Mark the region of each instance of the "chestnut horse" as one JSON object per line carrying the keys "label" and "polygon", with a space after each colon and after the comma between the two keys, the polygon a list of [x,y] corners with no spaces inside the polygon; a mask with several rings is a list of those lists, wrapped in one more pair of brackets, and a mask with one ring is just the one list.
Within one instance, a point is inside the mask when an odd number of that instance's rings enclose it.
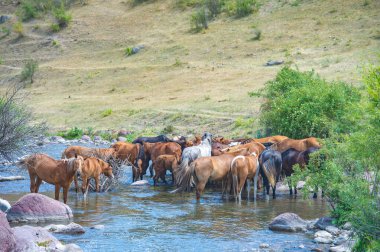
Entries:
{"label": "chestnut horse", "polygon": [[[291,176],[294,171],[293,166],[297,164],[302,168],[306,168],[305,167],[309,162],[311,152],[312,153],[320,149],[318,148],[312,147],[302,152],[300,152],[292,148],[291,148],[287,150],[281,154],[282,158],[282,170],[286,177]],[[293,192],[291,185],[289,180],[290,195],[291,194],[292,196]],[[297,194],[297,191],[296,187],[294,188],[295,194]]]}
{"label": "chestnut horse", "polygon": [[59,201],[59,195],[61,186],[63,189],[63,195],[64,203],[68,202],[67,201],[67,197],[69,188],[74,178],[75,173],[82,168],[84,161],[82,157],[73,158],[61,160],[56,160],[52,158],[45,154],[34,154],[18,162],[20,165],[28,170],[31,182],[30,189],[31,193],[38,193],[39,187],[43,181],[55,185],[55,199]]}
{"label": "chestnut horse", "polygon": [[273,199],[276,198],[275,192],[276,190],[276,185],[279,180],[281,174],[282,168],[282,160],[281,153],[270,149],[266,149],[260,156],[259,161],[260,167],[263,169],[260,169],[261,176],[263,177],[264,184],[266,191],[266,192],[269,196],[269,189],[270,185],[272,187],[273,195]]}
{"label": "chestnut horse", "polygon": [[[99,186],[100,179],[100,175],[103,174],[108,177],[112,179],[114,178],[114,176],[112,172],[112,168],[109,164],[98,158],[94,158],[90,157],[91,158],[86,158],[82,167],[78,170],[81,176],[82,180],[82,194],[87,195],[88,190],[90,181],[90,177],[95,179],[95,184],[96,192],[100,192],[100,184]],[[78,179],[74,178],[76,189],[78,192],[78,187],[77,180]]]}
{"label": "chestnut horse", "polygon": [[155,187],[156,186],[158,181],[158,177],[162,179],[164,183],[167,183],[165,178],[166,172],[166,170],[169,170],[172,174],[172,181],[174,185],[174,176],[176,172],[179,162],[179,160],[177,156],[173,155],[159,155],[153,163],[155,174],[153,178],[154,182]]}
{"label": "chestnut horse", "polygon": [[78,156],[82,156],[83,158],[94,157],[100,158],[104,160],[108,160],[107,159],[115,154],[115,149],[113,148],[91,148],[80,146],[70,146],[64,150],[62,154],[62,159],[68,158],[72,158]]}
{"label": "chestnut horse", "polygon": [[313,147],[317,148],[321,148],[321,145],[316,138],[312,137],[311,137],[299,140],[289,139],[291,138],[289,138],[282,141],[278,143],[274,144],[270,147],[273,151],[274,150],[281,152],[281,153],[291,148],[293,148],[298,151],[302,152],[309,148]]}
{"label": "chestnut horse", "polygon": [[211,156],[216,156],[224,154],[223,149],[229,148],[229,146],[225,144],[223,144],[219,142],[213,142],[212,145]]}
{"label": "chestnut horse", "polygon": [[150,166],[150,171],[152,177],[153,175],[153,164],[157,158],[158,156],[167,154],[168,155],[174,155],[178,161],[180,159],[182,152],[182,150],[180,145],[174,142],[160,143],[162,142],[159,143],[144,143],[145,159],[145,166],[143,166],[141,172],[140,170],[141,177],[145,174],[148,167],[148,164],[151,159],[152,163],[152,166]]}
{"label": "chestnut horse", "polygon": [[[248,156],[243,156],[241,155],[237,156],[232,160],[230,168],[231,169],[232,183],[233,181],[232,188],[234,193],[235,199],[239,199],[239,203],[241,200],[241,194],[243,186],[247,181],[249,187],[249,181],[252,180],[254,181],[254,199],[256,199],[257,191],[257,185],[259,174],[260,168],[258,158],[255,152]],[[249,188],[248,191],[249,193]]]}
{"label": "chestnut horse", "polygon": [[256,153],[257,157],[258,156],[265,150],[265,146],[262,144],[255,141],[251,141],[251,142],[244,144],[237,145],[232,147],[228,147],[228,148],[221,150],[225,153],[234,152],[237,150],[242,149],[249,149],[247,150],[251,153]]}
{"label": "chestnut horse", "polygon": [[115,152],[114,156],[118,159],[125,161],[127,161],[131,164],[132,168],[133,176],[133,181],[136,181],[140,176],[138,157],[140,152],[141,145],[139,144],[133,144],[125,142],[120,142],[120,141],[111,145],[111,146],[115,151]]}

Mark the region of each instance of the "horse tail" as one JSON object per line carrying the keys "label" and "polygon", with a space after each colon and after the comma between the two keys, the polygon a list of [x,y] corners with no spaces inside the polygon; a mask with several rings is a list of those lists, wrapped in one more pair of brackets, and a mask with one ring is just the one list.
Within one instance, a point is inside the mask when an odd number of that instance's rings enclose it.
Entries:
{"label": "horse tail", "polygon": [[17,166],[23,169],[28,169],[30,167],[34,168],[35,158],[36,160],[36,155],[34,154],[32,155],[31,155],[24,157],[16,163]]}
{"label": "horse tail", "polygon": [[254,177],[254,199],[256,199],[258,186],[258,179],[260,171],[260,165],[259,160],[256,155],[256,165],[257,169],[256,173]]}
{"label": "horse tail", "polygon": [[187,158],[184,158],[178,168],[178,171],[175,178],[176,182],[178,188],[171,192],[175,192],[190,191],[191,189],[191,179],[195,169],[194,162],[193,163],[189,165],[189,161],[191,161]]}
{"label": "horse tail", "polygon": [[270,185],[274,188],[276,184],[276,178],[274,172],[276,170],[274,157],[272,156],[262,164],[263,167],[263,171],[268,180]]}
{"label": "horse tail", "polygon": [[234,197],[237,198],[238,194],[238,175],[237,166],[238,168],[237,161],[239,159],[244,159],[244,156],[236,156],[232,161],[230,167],[230,172],[232,176],[232,189],[234,193]]}

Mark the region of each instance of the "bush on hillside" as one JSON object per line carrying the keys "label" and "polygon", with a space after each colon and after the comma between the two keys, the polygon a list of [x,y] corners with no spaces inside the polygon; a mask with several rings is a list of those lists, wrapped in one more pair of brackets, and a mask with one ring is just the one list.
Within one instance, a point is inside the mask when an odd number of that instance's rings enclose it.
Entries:
{"label": "bush on hillside", "polygon": [[27,60],[22,70],[21,75],[21,81],[25,81],[29,79],[30,79],[30,83],[33,83],[33,78],[35,73],[38,68],[38,63],[36,60],[30,59],[28,60]]}
{"label": "bush on hillside", "polygon": [[59,8],[55,8],[53,12],[54,17],[56,18],[58,24],[61,28],[65,27],[71,22],[72,18],[71,14],[66,11],[64,5],[62,4]]}
{"label": "bush on hillside", "polygon": [[292,138],[303,138],[311,136],[322,138],[328,137],[332,132],[341,133],[349,132],[357,125],[360,105],[360,94],[358,89],[344,83],[327,82],[319,77],[313,72],[300,72],[285,66],[277,75],[275,80],[268,82],[262,91],[262,95],[267,99],[262,106],[262,112],[260,118],[261,124],[275,134],[285,135]]}
{"label": "bush on hillside", "polygon": [[198,32],[202,31],[203,29],[207,29],[208,27],[208,20],[209,14],[207,9],[203,7],[194,12],[191,17],[191,26],[193,31]]}

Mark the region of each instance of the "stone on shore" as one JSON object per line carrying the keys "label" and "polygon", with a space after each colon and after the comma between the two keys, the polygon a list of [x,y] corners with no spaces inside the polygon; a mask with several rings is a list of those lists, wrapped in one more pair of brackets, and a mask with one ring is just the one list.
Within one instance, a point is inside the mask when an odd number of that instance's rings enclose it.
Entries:
{"label": "stone on shore", "polygon": [[50,232],[56,233],[71,234],[81,234],[85,233],[85,232],[84,228],[80,225],[76,223],[73,222],[67,225],[57,224],[52,224],[45,227],[43,228]]}
{"label": "stone on shore", "polygon": [[11,207],[7,213],[7,218],[9,222],[14,222],[33,223],[53,221],[69,221],[73,216],[72,211],[69,206],[61,202],[55,200],[44,195],[36,193],[31,193],[26,195],[21,198]]}
{"label": "stone on shore", "polygon": [[10,203],[7,201],[0,198],[0,211],[4,212],[4,213],[10,209],[11,207]]}
{"label": "stone on shore", "polygon": [[314,235],[315,239],[314,240],[315,242],[320,243],[329,244],[333,242],[333,237],[329,232],[323,230],[316,232]]}
{"label": "stone on shore", "polygon": [[333,219],[330,217],[322,217],[316,222],[315,226],[320,229],[323,230],[325,230],[327,226],[331,226],[333,225],[332,223]]}
{"label": "stone on shore", "polygon": [[6,216],[3,212],[0,211],[0,243],[1,245],[0,250],[3,251],[14,251],[16,244],[13,231],[9,225]]}
{"label": "stone on shore", "polygon": [[306,231],[306,229],[308,222],[299,217],[297,214],[291,213],[284,213],[280,215],[276,217],[275,217],[269,225],[269,229],[276,231],[296,232],[301,231]]}

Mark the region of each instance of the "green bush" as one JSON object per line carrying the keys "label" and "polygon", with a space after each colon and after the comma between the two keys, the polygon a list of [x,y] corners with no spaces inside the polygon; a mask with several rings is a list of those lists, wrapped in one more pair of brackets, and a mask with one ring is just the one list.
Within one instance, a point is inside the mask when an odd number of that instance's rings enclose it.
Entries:
{"label": "green bush", "polygon": [[24,31],[23,26],[21,22],[18,22],[14,24],[13,27],[13,31],[18,34],[19,37],[23,37],[24,35]]}
{"label": "green bush", "polygon": [[134,47],[127,47],[124,51],[124,52],[126,56],[130,56],[134,54],[135,54],[133,48]]}
{"label": "green bush", "polygon": [[60,24],[54,23],[53,22],[50,26],[50,30],[53,32],[59,32],[61,28],[59,25]]}
{"label": "green bush", "polygon": [[236,0],[236,9],[235,16],[239,18],[242,17],[248,16],[249,15],[253,12],[258,10],[258,4],[256,0]]}
{"label": "green bush", "polygon": [[35,72],[38,68],[38,62],[35,60],[29,59],[31,60],[27,60],[22,70],[21,75],[21,81],[25,81],[29,79],[30,79],[30,83],[33,83],[33,79]]}
{"label": "green bush", "polygon": [[208,27],[208,15],[209,17],[208,11],[206,8],[202,7],[203,8],[200,8],[192,14],[191,19],[191,26],[193,31],[198,32],[202,31],[203,29],[207,29]]}
{"label": "green bush", "polygon": [[61,28],[65,27],[70,23],[72,19],[72,15],[65,10],[65,6],[62,4],[59,8],[55,8],[53,11],[53,14],[56,19],[58,24]]}
{"label": "green bush", "polygon": [[23,0],[25,1],[21,1],[18,11],[18,14],[22,21],[27,21],[33,18],[36,18],[38,14],[38,10],[34,2],[35,1]]}
{"label": "green bush", "polygon": [[223,2],[220,0],[205,0],[204,5],[208,10],[210,13],[210,17],[213,18],[214,18],[221,13],[222,7]]}
{"label": "green bush", "polygon": [[33,18],[36,18],[40,16],[47,13],[55,8],[60,8],[58,7],[68,5],[72,2],[70,1],[64,0],[58,1],[60,0],[22,0],[17,10],[18,17],[19,16],[22,20],[23,21],[27,21]]}
{"label": "green bush", "polygon": [[61,136],[66,139],[70,139],[69,140],[81,138],[83,135],[83,130],[77,127],[75,127],[66,131],[60,132],[58,132],[58,135]]}
{"label": "green bush", "polygon": [[275,134],[285,135],[292,138],[302,138],[312,136],[323,138],[328,137],[332,132],[339,133],[351,132],[358,124],[357,118],[360,114],[360,94],[358,89],[344,83],[330,83],[315,75],[314,72],[301,72],[285,67],[277,74],[276,79],[267,83],[262,93],[266,100],[262,107],[262,112],[260,118],[261,124]]}
{"label": "green bush", "polygon": [[101,114],[102,117],[107,117],[111,115],[112,113],[112,109],[108,109],[104,110]]}

